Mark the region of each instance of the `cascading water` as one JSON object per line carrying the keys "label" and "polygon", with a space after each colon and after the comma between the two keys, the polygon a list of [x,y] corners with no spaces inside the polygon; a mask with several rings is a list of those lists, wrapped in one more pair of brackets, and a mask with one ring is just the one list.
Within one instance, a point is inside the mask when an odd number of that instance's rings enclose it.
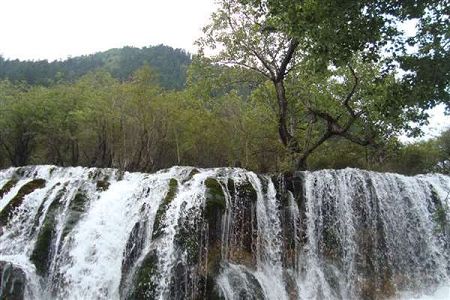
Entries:
{"label": "cascading water", "polygon": [[423,175],[411,177],[350,169],[301,172],[290,177],[272,178],[233,168],[203,169],[176,167],[153,174],[129,173],[111,169],[65,168],[50,166],[11,168],[0,172],[0,299],[15,299],[373,299],[410,298],[439,289],[439,297],[450,295],[450,177],[442,175]]}

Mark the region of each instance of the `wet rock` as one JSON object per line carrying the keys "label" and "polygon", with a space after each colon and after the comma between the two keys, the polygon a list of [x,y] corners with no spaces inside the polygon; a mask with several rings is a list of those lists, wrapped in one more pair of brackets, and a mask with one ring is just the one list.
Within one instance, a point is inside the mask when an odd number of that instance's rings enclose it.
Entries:
{"label": "wet rock", "polygon": [[69,206],[68,214],[66,218],[62,235],[62,241],[69,234],[78,223],[81,218],[81,216],[85,213],[89,199],[85,191],[80,189],[70,203]]}
{"label": "wet rock", "polygon": [[16,208],[20,207],[23,201],[25,196],[31,193],[37,189],[41,189],[41,188],[45,187],[46,181],[43,179],[34,179],[21,187],[15,197],[10,200],[9,202],[0,213],[0,227],[6,225],[9,219],[12,215]]}
{"label": "wet rock", "polygon": [[255,267],[256,261],[257,226],[256,209],[257,193],[249,180],[232,182],[234,189],[230,191],[231,198],[230,201],[229,219],[227,221],[230,227],[227,236],[227,245],[228,243],[227,255],[229,260],[237,264],[242,264],[251,268]]}
{"label": "wet rock", "polygon": [[144,246],[145,236],[147,232],[146,227],[146,222],[137,222],[134,226],[131,232],[126,245],[123,256],[122,265],[122,274],[120,286],[120,290],[124,291],[128,283],[127,282],[131,271],[134,265],[141,254]]}
{"label": "wet rock", "polygon": [[182,184],[183,184],[191,180],[196,174],[200,173],[199,169],[193,168],[186,177],[182,180]]}
{"label": "wet rock", "polygon": [[25,293],[26,281],[26,276],[21,268],[8,262],[0,261],[0,299],[11,300],[20,300],[24,299]]}
{"label": "wet rock", "polygon": [[19,179],[13,178],[6,182],[0,190],[0,198],[1,198],[5,195],[17,184],[18,180]]}
{"label": "wet rock", "polygon": [[[46,193],[45,198],[42,202],[38,209],[37,213],[34,218],[33,226],[30,232],[30,236],[34,235],[35,232],[39,225],[40,220],[44,212],[48,198],[52,195],[56,188],[57,188],[62,185],[60,184],[62,183],[57,183]],[[60,201],[60,200],[63,196],[67,190],[68,181],[63,186],[58,192],[55,198],[59,200],[56,201]]]}
{"label": "wet rock", "polygon": [[205,181],[206,191],[205,195],[206,201],[205,205],[206,217],[209,219],[216,217],[221,214],[225,210],[226,206],[226,201],[224,192],[221,185],[216,179],[212,178],[207,178]]}
{"label": "wet rock", "polygon": [[130,300],[151,299],[155,299],[157,290],[158,283],[157,278],[158,273],[157,270],[157,262],[158,262],[156,250],[152,250],[146,255],[136,273],[134,277],[132,288],[129,293],[125,297],[125,299]]}
{"label": "wet rock", "polygon": [[165,197],[158,208],[155,218],[154,224],[153,228],[152,239],[156,239],[160,236],[162,235],[163,231],[162,222],[168,207],[172,201],[175,197],[178,190],[178,182],[176,179],[172,178],[169,182],[169,186],[168,191]]}
{"label": "wet rock", "polygon": [[56,220],[60,205],[58,196],[62,198],[63,191],[54,199],[49,208],[46,215],[40,230],[32,253],[30,259],[36,267],[37,274],[42,276],[47,274],[50,261],[52,254],[51,248],[56,232]]}
{"label": "wet rock", "polygon": [[104,191],[108,190],[109,186],[110,186],[110,182],[106,180],[98,180],[96,183],[96,187],[97,191]]}

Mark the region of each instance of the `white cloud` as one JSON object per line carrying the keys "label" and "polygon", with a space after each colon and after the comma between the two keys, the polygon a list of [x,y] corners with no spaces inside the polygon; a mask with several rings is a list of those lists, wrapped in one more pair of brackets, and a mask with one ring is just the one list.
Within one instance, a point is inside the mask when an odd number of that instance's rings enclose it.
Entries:
{"label": "white cloud", "polygon": [[214,0],[208,0],[157,0],[38,0],[1,0],[0,5],[1,16],[0,21],[0,54],[7,58],[32,59],[58,59],[101,51],[116,47],[131,46],[141,47],[163,43],[170,46],[194,51],[193,42],[201,35],[201,27],[207,24],[210,15],[214,9]]}
{"label": "white cloud", "polygon": [[445,107],[442,103],[432,109],[428,110],[429,117],[429,124],[425,126],[421,127],[422,131],[424,132],[424,136],[417,138],[409,138],[403,135],[399,137],[401,141],[407,143],[411,143],[417,141],[422,141],[437,137],[445,130],[450,128],[450,115],[445,115]]}

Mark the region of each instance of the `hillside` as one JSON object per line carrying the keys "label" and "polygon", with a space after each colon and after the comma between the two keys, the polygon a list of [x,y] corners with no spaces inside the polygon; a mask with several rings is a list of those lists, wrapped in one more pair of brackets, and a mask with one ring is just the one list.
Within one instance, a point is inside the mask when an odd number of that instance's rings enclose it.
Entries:
{"label": "hillside", "polygon": [[0,79],[8,79],[13,82],[26,82],[33,85],[43,85],[48,86],[56,82],[72,82],[88,72],[101,68],[106,69],[114,77],[121,80],[127,80],[133,71],[145,64],[149,65],[159,73],[161,86],[167,89],[181,89],[184,85],[186,78],[186,70],[191,61],[191,57],[189,53],[181,49],[174,49],[168,46],[162,45],[142,48],[126,47],[118,49],[111,49],[106,51],[93,54],[70,58],[63,60],[50,62],[46,60],[32,61],[8,60],[0,56]]}

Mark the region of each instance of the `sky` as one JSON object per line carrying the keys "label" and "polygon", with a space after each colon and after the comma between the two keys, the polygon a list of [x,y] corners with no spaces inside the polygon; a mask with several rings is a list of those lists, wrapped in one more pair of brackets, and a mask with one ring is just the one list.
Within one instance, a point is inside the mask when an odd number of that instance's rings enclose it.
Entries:
{"label": "sky", "polygon": [[193,43],[201,34],[201,28],[208,23],[209,17],[214,9],[214,0],[36,0],[0,0],[0,55],[6,58],[13,59],[31,60],[44,59],[52,60],[93,53],[119,47],[128,46],[140,47],[160,44],[164,44],[177,48],[182,48],[194,53]]}
{"label": "sky", "polygon": [[[127,46],[141,47],[162,44],[185,49],[195,54],[194,41],[201,36],[201,28],[207,24],[210,16],[215,7],[214,0],[0,0],[0,55],[8,59],[35,60],[41,59],[56,60]],[[424,128],[425,134],[425,139],[436,136],[444,129],[450,127],[450,116],[445,116],[443,105],[430,111],[430,125]],[[412,141],[403,136],[402,141]]]}

